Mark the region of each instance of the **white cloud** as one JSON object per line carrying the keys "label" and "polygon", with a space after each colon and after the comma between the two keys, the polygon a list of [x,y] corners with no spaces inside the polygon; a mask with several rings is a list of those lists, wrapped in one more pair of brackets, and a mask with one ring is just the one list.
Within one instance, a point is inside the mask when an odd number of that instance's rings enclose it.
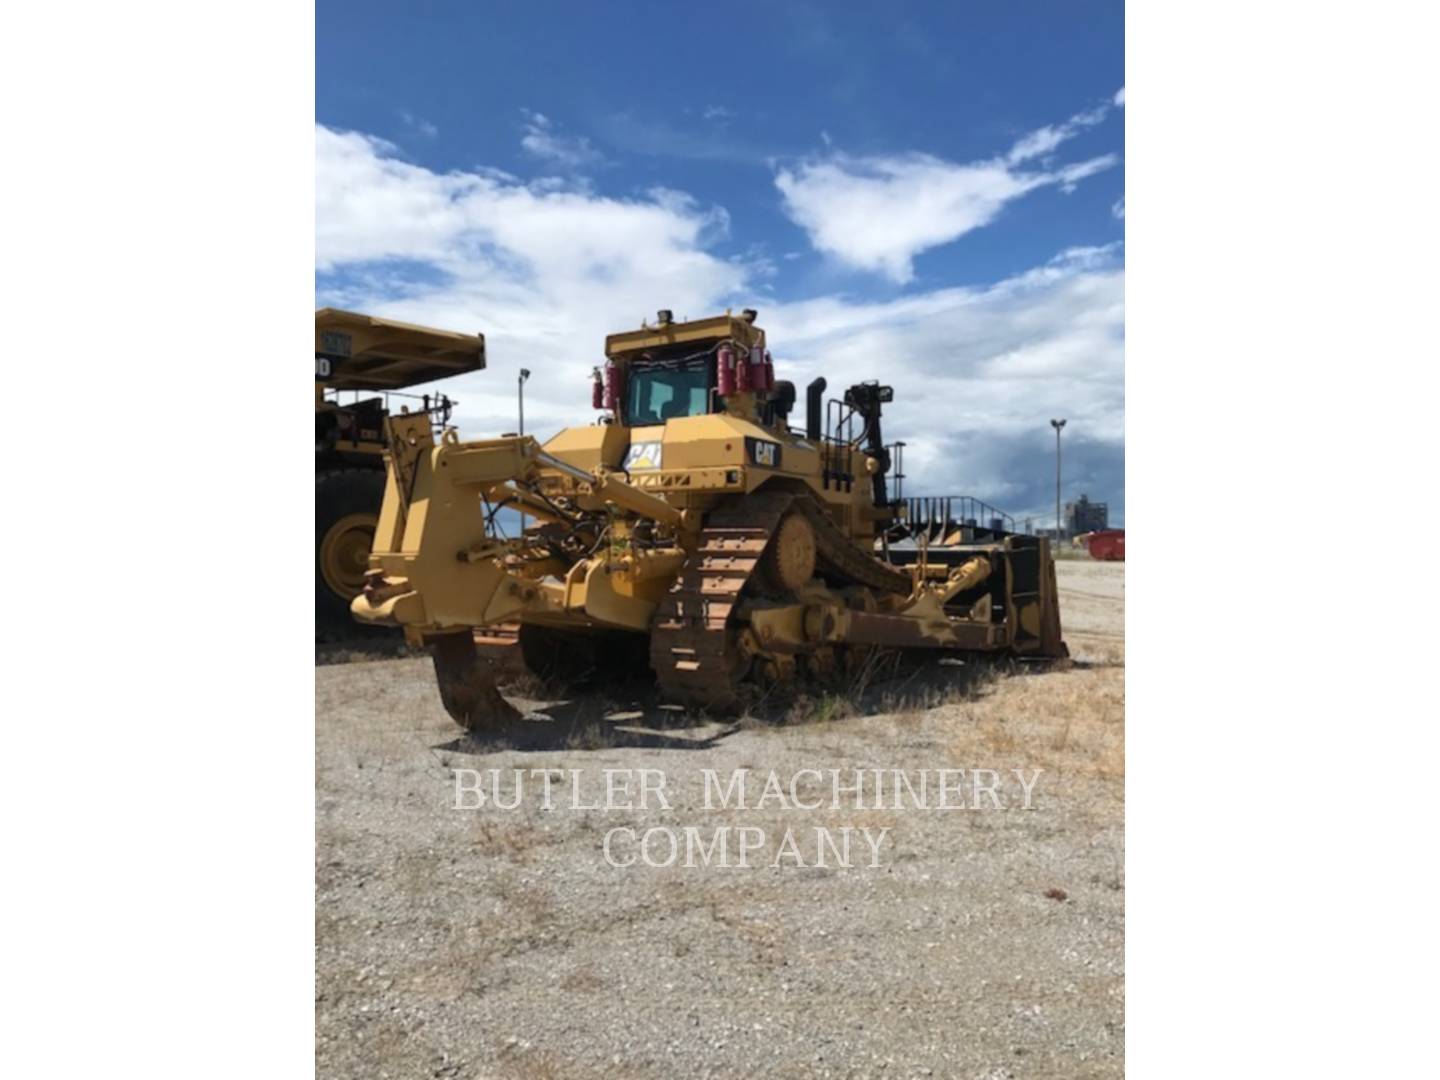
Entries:
{"label": "white cloud", "polygon": [[1040,128],[1018,140],[1006,156],[1006,161],[1013,165],[1049,154],[1075,132],[1067,125],[1054,125]]}
{"label": "white cloud", "polygon": [[[321,284],[321,301],[441,327],[485,331],[494,366],[502,372],[527,365],[540,376],[527,389],[527,417],[574,422],[586,375],[599,356],[604,334],[639,323],[663,306],[694,317],[724,309],[749,284],[746,267],[717,256],[709,249],[729,231],[724,209],[702,206],[684,192],[656,188],[635,199],[618,199],[518,182],[490,169],[440,174],[396,158],[394,146],[369,136],[317,127],[316,268],[331,275]],[[488,371],[459,380],[470,421],[493,433],[501,428],[513,397],[513,382]]]}
{"label": "white cloud", "polygon": [[526,389],[527,429],[543,434],[590,420],[588,372],[600,360],[604,335],[636,326],[663,306],[686,318],[758,306],[781,371],[801,389],[816,373],[827,376],[832,396],[856,381],[879,378],[896,387],[896,401],[886,414],[886,436],[905,439],[909,491],[973,493],[1016,513],[1043,510],[1053,496],[1053,437],[1047,417],[1067,415],[1066,475],[1098,498],[1120,499],[1123,469],[1123,275],[1116,246],[1069,249],[1040,267],[988,287],[938,289],[879,304],[828,295],[784,304],[763,300],[767,266],[755,251],[731,262],[712,250],[729,226],[724,209],[703,207],[684,192],[659,188],[627,201],[582,192],[539,190],[487,169],[441,174],[397,159],[393,146],[367,136],[317,128],[317,263],[324,272],[318,301],[449,329],[482,331],[487,338],[489,369],[441,385],[461,402],[456,421],[467,438],[495,435],[515,427],[515,376],[522,365],[535,372]]}
{"label": "white cloud", "polygon": [[726,107],[717,105],[711,105],[704,110],[702,115],[705,120],[725,122],[735,117],[736,113]]}
{"label": "white cloud", "polygon": [[813,246],[849,266],[880,273],[901,284],[913,279],[913,258],[923,251],[952,241],[991,222],[1006,204],[1037,188],[1055,184],[1068,193],[1085,178],[1117,164],[1118,156],[1108,154],[1064,166],[1027,170],[1021,166],[1036,159],[1045,159],[1066,140],[1104,120],[1108,104],[1073,116],[1063,124],[1044,127],[1021,137],[1004,157],[961,164],[925,154],[855,157],[838,152],[778,171],[775,179],[789,217],[807,231]]}
{"label": "white cloud", "polygon": [[370,260],[396,258],[427,260],[447,269],[463,270],[479,257],[514,261],[534,271],[569,278],[639,272],[657,277],[699,269],[700,277],[712,283],[733,283],[734,273],[725,263],[701,251],[705,243],[728,230],[728,217],[722,208],[702,209],[686,194],[657,188],[638,201],[601,198],[571,191],[549,191],[543,182],[529,187],[494,169],[439,174],[397,158],[394,146],[369,136],[317,127],[317,263],[321,269]]}
{"label": "white cloud", "polygon": [[1112,205],[1111,210],[1112,216],[1118,220],[1124,220],[1125,216],[1125,198],[1123,196]]}
{"label": "white cloud", "polygon": [[661,115],[642,114],[627,110],[603,116],[597,122],[598,130],[605,143],[627,153],[649,156],[761,164],[774,154],[776,149],[753,141],[751,134],[728,120],[711,116],[708,124],[697,124],[694,119],[673,121]]}
{"label": "white cloud", "polygon": [[398,113],[406,126],[425,138],[433,138],[438,135],[439,129],[435,124],[406,110],[401,109]]}
{"label": "white cloud", "polygon": [[1115,94],[1113,98],[1113,104],[1118,107],[1125,107],[1125,88],[1121,87]]}
{"label": "white cloud", "polygon": [[962,167],[927,155],[887,158],[853,158],[838,154],[828,159],[781,170],[774,181],[783,195],[786,213],[808,233],[813,246],[849,265],[882,273],[900,283],[913,278],[912,258],[921,251],[948,242],[989,222],[1003,205],[1044,181],[1014,173],[999,161]]}
{"label": "white cloud", "polygon": [[896,396],[885,417],[885,438],[906,440],[907,491],[978,495],[1014,513],[1042,515],[1053,499],[1053,432],[1047,425],[1049,416],[1067,416],[1066,498],[1087,486],[1094,498],[1123,498],[1124,376],[1124,270],[1118,263],[1119,244],[1102,247],[1068,249],[1041,267],[987,287],[941,289],[882,303],[855,303],[833,296],[761,310],[782,374],[801,389],[818,374],[827,377],[829,397],[858,381],[875,378],[895,387]]}
{"label": "white cloud", "polygon": [[1062,191],[1068,194],[1074,191],[1080,181],[1114,166],[1120,160],[1116,154],[1107,154],[1087,161],[1064,167],[1053,175],[1059,183]]}
{"label": "white cloud", "polygon": [[1006,161],[1012,165],[1048,155],[1064,142],[1074,137],[1086,128],[1098,125],[1108,116],[1109,106],[1103,105],[1076,114],[1063,124],[1045,126],[1024,136],[1017,141],[1006,156]]}
{"label": "white cloud", "polygon": [[600,163],[605,159],[602,153],[593,146],[587,137],[561,134],[551,119],[544,114],[522,109],[522,113],[525,117],[525,133],[521,140],[522,148],[528,153],[554,166],[571,171]]}

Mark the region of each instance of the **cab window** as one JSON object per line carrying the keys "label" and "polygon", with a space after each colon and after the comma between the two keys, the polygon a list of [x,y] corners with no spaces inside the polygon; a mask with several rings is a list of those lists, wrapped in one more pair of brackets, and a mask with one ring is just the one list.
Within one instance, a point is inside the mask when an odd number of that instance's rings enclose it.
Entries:
{"label": "cab window", "polygon": [[630,426],[659,425],[672,418],[703,415],[709,412],[710,393],[708,367],[702,359],[693,361],[632,365],[628,374],[626,417]]}

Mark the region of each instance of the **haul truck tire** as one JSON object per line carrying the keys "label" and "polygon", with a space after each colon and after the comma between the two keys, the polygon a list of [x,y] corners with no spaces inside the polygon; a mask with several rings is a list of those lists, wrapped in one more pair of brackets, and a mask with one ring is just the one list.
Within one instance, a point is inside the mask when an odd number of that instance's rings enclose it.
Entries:
{"label": "haul truck tire", "polygon": [[384,471],[363,469],[345,469],[316,474],[316,636],[318,641],[333,641],[372,635],[384,629],[365,626],[352,618],[349,602],[361,591],[384,490],[385,476]]}

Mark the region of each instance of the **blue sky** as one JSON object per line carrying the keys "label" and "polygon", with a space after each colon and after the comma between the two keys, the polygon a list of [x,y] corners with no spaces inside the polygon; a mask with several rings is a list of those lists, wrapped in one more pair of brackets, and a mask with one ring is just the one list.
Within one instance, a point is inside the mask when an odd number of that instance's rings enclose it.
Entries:
{"label": "blue sky", "polygon": [[462,434],[478,437],[514,428],[514,371],[530,367],[526,425],[537,433],[590,419],[586,382],[606,332],[629,328],[661,306],[695,318],[733,306],[757,306],[784,374],[799,383],[823,373],[833,386],[876,376],[897,388],[887,435],[906,438],[911,490],[979,495],[1021,516],[1053,507],[1053,415],[1066,415],[1066,498],[1085,490],[1123,521],[1124,8],[1117,4],[733,4],[705,9],[677,4],[333,4],[317,5],[317,300],[488,335],[491,369],[457,381]]}

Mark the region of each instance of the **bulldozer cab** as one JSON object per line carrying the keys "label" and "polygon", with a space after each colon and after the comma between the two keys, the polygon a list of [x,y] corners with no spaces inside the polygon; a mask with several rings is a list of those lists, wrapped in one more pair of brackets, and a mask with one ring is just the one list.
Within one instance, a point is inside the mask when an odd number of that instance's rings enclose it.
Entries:
{"label": "bulldozer cab", "polygon": [[744,313],[676,323],[668,309],[660,311],[655,325],[606,337],[606,373],[596,373],[595,405],[613,410],[615,421],[629,428],[662,425],[671,420],[730,412],[755,419],[768,426],[785,421],[794,402],[794,387],[788,382],[775,383],[763,331],[755,324],[756,312],[747,308]]}
{"label": "bulldozer cab", "polygon": [[659,361],[646,355],[633,363],[622,408],[623,421],[630,426],[642,426],[660,424],[675,418],[704,415],[722,408],[714,399],[712,392],[715,384],[713,365],[706,356]]}

